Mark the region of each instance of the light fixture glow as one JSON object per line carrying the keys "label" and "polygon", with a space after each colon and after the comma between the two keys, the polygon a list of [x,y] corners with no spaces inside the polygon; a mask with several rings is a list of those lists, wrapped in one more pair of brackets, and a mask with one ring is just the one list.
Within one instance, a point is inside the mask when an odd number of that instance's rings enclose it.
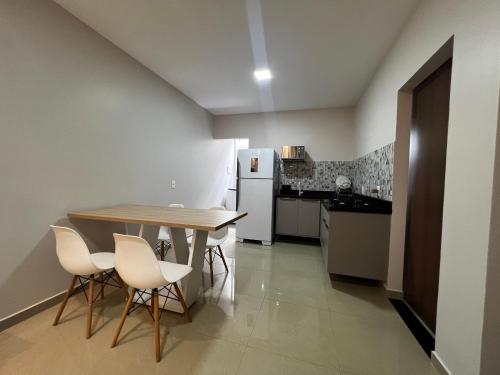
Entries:
{"label": "light fixture glow", "polygon": [[272,74],[270,70],[268,69],[263,69],[259,70],[255,70],[254,72],[254,75],[257,81],[266,81],[272,79]]}

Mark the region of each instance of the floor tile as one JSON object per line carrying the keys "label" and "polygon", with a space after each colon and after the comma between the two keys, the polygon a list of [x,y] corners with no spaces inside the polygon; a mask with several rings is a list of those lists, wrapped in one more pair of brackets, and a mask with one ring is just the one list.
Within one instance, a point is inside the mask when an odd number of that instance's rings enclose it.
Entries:
{"label": "floor tile", "polygon": [[382,288],[341,279],[331,280],[323,265],[320,248],[315,245],[278,242],[271,246],[234,242],[234,227],[223,249],[229,268],[227,273],[220,259],[214,262],[214,286],[211,288],[208,264],[204,270],[204,294],[191,308],[193,322],[189,324],[183,315],[167,312],[161,318],[162,362],[155,363],[152,319],[143,307],[128,316],[118,346],[111,349],[110,344],[125,301],[120,291],[107,292],[105,300],[96,302],[92,338],[85,340],[86,301],[81,293],[70,299],[60,324],[53,328],[52,321],[57,310],[56,306],[0,333],[0,374],[114,374],[137,373],[172,374],[266,374],[395,375],[436,375],[427,357],[388,301]]}
{"label": "floor tile", "polygon": [[357,374],[411,375],[426,374],[430,367],[429,359],[408,330],[397,314],[388,314],[382,317],[378,316],[370,318],[341,314],[331,311],[331,318],[335,341],[339,344],[335,345],[341,370]]}
{"label": "floor tile", "polygon": [[365,285],[361,285],[344,281],[333,281],[330,288],[327,288],[326,293],[329,308],[333,311],[346,314],[369,317],[378,316],[382,316],[386,314],[392,314],[396,311],[388,300],[383,289],[379,287]]}
{"label": "floor tile", "polygon": [[318,365],[337,369],[338,365],[330,317],[328,311],[282,302],[273,302],[265,300],[258,316],[256,326],[248,342],[249,346],[298,359]]}
{"label": "floor tile", "polygon": [[335,375],[341,375],[337,370],[318,366],[308,363],[257,349],[252,348],[248,348],[245,353],[237,375],[253,375],[257,374],[266,375]]}
{"label": "floor tile", "polygon": [[217,301],[211,300],[204,303],[196,303],[191,310],[193,321],[190,326],[203,334],[218,338],[223,338],[233,342],[245,344],[253,331],[262,302],[263,298],[241,295],[228,299],[222,298]]}

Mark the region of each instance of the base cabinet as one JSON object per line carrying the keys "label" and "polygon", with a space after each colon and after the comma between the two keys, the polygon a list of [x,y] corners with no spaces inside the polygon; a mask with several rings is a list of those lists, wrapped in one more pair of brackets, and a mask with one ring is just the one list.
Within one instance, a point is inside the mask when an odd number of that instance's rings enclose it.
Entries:
{"label": "base cabinet", "polygon": [[293,198],[278,198],[276,206],[276,234],[292,235],[296,235],[298,231],[298,204],[297,199]]}
{"label": "base cabinet", "polygon": [[318,238],[319,234],[320,206],[320,200],[302,199],[298,199],[298,223],[297,234],[298,236]]}
{"label": "base cabinet", "polygon": [[328,273],[379,280],[386,280],[387,274],[390,228],[390,215],[384,214],[335,211],[327,211],[322,205],[321,212],[321,232],[320,237],[324,261]]}
{"label": "base cabinet", "polygon": [[279,197],[277,199],[276,210],[276,233],[279,234],[306,237],[317,238],[319,237],[320,219],[320,200],[314,199],[305,199],[297,198]]}

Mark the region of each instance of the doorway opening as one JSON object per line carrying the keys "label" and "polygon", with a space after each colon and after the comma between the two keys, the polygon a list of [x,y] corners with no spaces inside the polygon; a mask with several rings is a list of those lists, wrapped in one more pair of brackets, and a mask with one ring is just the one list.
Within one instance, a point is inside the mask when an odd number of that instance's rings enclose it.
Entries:
{"label": "doorway opening", "polygon": [[226,208],[229,210],[236,211],[237,193],[237,159],[238,151],[242,149],[249,149],[249,138],[236,138],[232,140],[232,151],[231,170],[227,172],[230,176],[228,186],[226,190],[226,198],[225,196]]}
{"label": "doorway opening", "polygon": [[431,332],[435,333],[436,323],[441,243],[447,141],[452,60],[450,59],[436,70],[413,90],[412,121],[410,133],[409,170],[404,271],[403,276],[403,293],[405,301]]}
{"label": "doorway opening", "polygon": [[453,36],[402,86],[398,93],[397,119],[394,168],[393,213],[391,219],[391,238],[388,275],[386,288],[395,301],[391,300],[403,319],[428,355],[434,350],[440,265],[442,220],[450,88],[453,50]]}

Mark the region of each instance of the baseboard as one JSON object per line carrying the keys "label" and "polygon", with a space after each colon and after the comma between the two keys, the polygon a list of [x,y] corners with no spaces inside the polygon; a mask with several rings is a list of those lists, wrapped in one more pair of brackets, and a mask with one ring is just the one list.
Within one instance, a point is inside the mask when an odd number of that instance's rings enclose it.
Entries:
{"label": "baseboard", "polygon": [[403,292],[398,290],[390,289],[385,285],[384,286],[385,292],[388,299],[404,300],[403,299]]}
{"label": "baseboard", "polygon": [[433,333],[430,331],[428,329],[422,321],[408,305],[404,300],[391,299],[389,300],[396,310],[400,316],[419,344],[428,356],[430,358],[433,350],[435,349],[435,339]]}
{"label": "baseboard", "polygon": [[443,362],[439,356],[436,352],[437,351],[432,351],[431,356],[431,362],[433,366],[440,375],[452,375],[451,371],[445,366]]}
{"label": "baseboard", "polygon": [[[0,332],[29,318],[57,304],[62,301],[63,297],[66,292],[66,290],[37,303],[23,309],[0,320]],[[81,285],[80,285],[74,289],[73,295],[79,293],[83,290]]]}

